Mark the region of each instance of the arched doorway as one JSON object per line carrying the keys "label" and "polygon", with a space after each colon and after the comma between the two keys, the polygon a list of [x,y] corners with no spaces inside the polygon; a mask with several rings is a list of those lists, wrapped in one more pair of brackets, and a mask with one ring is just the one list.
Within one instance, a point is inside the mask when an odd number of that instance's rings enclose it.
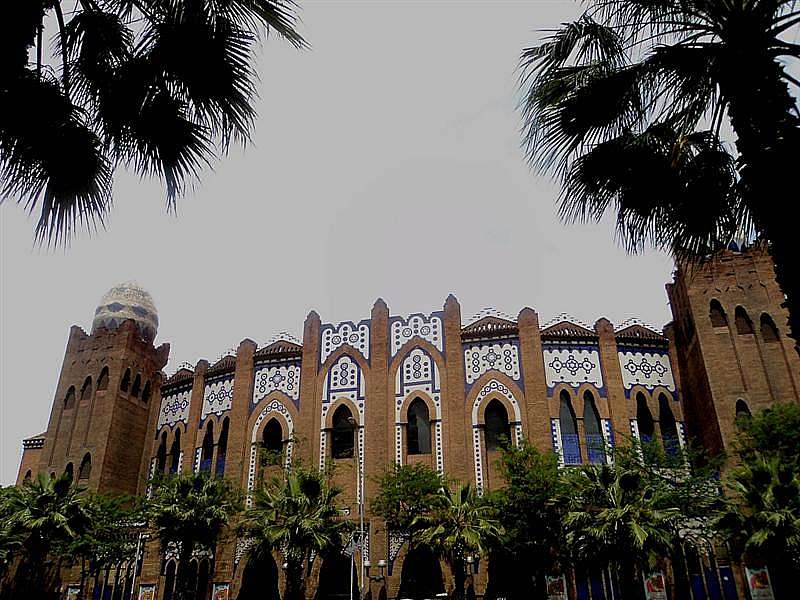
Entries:
{"label": "arched doorway", "polygon": [[416,547],[408,552],[403,562],[400,587],[397,598],[409,598],[415,600],[420,600],[433,598],[438,594],[444,592],[444,587],[441,568],[439,560],[427,547]]}
{"label": "arched doorway", "polygon": [[[325,557],[322,563],[316,600],[350,600],[352,591],[353,598],[360,598],[357,573],[355,562],[348,556],[342,553],[337,553]],[[351,573],[351,577],[346,576],[349,570]]]}
{"label": "arched doorway", "polygon": [[267,552],[257,552],[250,555],[245,566],[242,576],[242,581],[237,600],[280,600],[278,585],[278,568],[271,554]]}

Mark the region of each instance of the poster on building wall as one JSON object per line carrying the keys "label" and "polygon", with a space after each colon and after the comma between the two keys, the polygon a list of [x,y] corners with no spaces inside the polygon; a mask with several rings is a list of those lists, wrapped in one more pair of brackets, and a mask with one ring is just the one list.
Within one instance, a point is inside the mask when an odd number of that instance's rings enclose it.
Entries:
{"label": "poster on building wall", "polygon": [[546,582],[547,596],[548,600],[568,600],[566,580],[564,575],[557,575],[553,576],[546,576]]}
{"label": "poster on building wall", "polygon": [[644,576],[644,587],[646,600],[668,600],[666,590],[665,578],[663,572],[659,571],[655,571]]}
{"label": "poster on building wall", "polygon": [[747,567],[745,568],[751,600],[775,600],[767,567],[755,568]]}
{"label": "poster on building wall", "polygon": [[141,584],[139,588],[138,600],[156,600],[156,588],[155,584]]}
{"label": "poster on building wall", "polygon": [[80,591],[80,587],[71,586],[67,588],[66,596],[66,600],[75,600],[79,597]]}
{"label": "poster on building wall", "polygon": [[215,583],[213,589],[212,600],[229,600],[229,593],[230,583]]}

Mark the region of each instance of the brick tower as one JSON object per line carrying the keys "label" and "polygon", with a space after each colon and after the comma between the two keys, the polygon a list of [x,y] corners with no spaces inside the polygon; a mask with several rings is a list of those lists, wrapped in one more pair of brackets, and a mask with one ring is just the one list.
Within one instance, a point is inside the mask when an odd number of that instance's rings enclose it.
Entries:
{"label": "brick tower", "polygon": [[159,407],[152,400],[160,385],[160,371],[168,361],[169,345],[153,346],[159,321],[151,296],[136,285],[128,283],[115,286],[103,298],[95,313],[91,336],[75,325],[71,329],[46,432],[25,441],[18,482],[41,473],[61,474],[68,471],[80,483],[95,491],[137,494],[141,464],[152,414],[157,415]]}
{"label": "brick tower", "polygon": [[708,263],[697,267],[678,266],[673,283],[666,285],[674,317],[674,334],[684,393],[684,408],[691,435],[711,453],[730,451],[736,428],[736,418],[779,402],[800,402],[800,358],[786,334],[788,314],[783,305],[784,297],[776,282],[772,259],[763,244],[741,249],[732,243],[730,248]]}

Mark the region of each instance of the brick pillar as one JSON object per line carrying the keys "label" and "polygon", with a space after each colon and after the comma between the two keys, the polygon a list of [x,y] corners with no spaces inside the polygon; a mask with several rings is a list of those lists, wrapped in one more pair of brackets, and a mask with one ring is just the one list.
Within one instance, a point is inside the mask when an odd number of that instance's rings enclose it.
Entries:
{"label": "brick pillar", "polygon": [[250,440],[250,433],[247,428],[253,390],[254,366],[253,356],[257,348],[257,344],[251,340],[245,339],[239,345],[237,350],[232,405],[230,413],[230,420],[224,477],[234,485],[239,481],[244,488],[246,484],[246,467],[249,456]]}
{"label": "brick pillar", "polygon": [[319,349],[321,320],[318,314],[312,310],[305,319],[303,332],[301,369],[299,418],[295,428],[296,433],[303,438],[294,445],[293,456],[300,458],[305,466],[309,468],[316,468],[319,463],[318,451],[320,438],[319,424],[321,401],[317,379],[318,375]]}
{"label": "brick pillar", "polygon": [[158,443],[156,432],[161,404],[161,386],[164,380],[161,373],[155,375],[151,384],[153,392],[150,402],[147,430],[142,458],[140,463],[139,476],[137,491],[137,495],[145,495],[148,483],[150,464],[151,460],[157,451]]}
{"label": "brick pillar", "polygon": [[[385,302],[379,298],[374,304],[371,314],[370,347],[370,373],[367,380],[365,420],[365,452],[364,495],[365,509],[368,513],[369,499],[377,495],[378,487],[376,480],[384,471],[390,460],[385,441],[390,425],[390,415],[393,415],[393,395],[390,389],[388,373],[389,363],[389,310]],[[370,554],[368,558],[376,566],[379,559],[388,560],[387,551],[387,538],[384,525],[377,519],[370,518]]]}
{"label": "brick pillar", "polygon": [[182,473],[188,473],[194,471],[195,455],[196,449],[202,445],[203,438],[205,431],[200,429],[200,421],[202,410],[205,382],[205,374],[210,365],[207,360],[200,360],[196,365],[194,372],[189,416],[188,420],[184,453],[184,461],[182,469]]}
{"label": "brick pillar", "polygon": [[523,423],[526,437],[541,451],[545,452],[552,449],[549,414],[547,402],[547,392],[539,322],[537,313],[533,309],[525,307],[519,314],[518,321],[520,346],[524,388],[525,397],[523,410],[527,415],[527,423]]}
{"label": "brick pillar", "polygon": [[595,324],[594,329],[598,336],[598,341],[602,374],[606,389],[612,424],[614,431],[614,438],[618,444],[623,439],[630,437],[630,413],[627,400],[625,396],[613,324],[604,318],[600,318]]}
{"label": "brick pillar", "polygon": [[446,386],[443,396],[442,409],[445,471],[447,475],[464,481],[470,481],[474,479],[472,464],[472,437],[471,424],[467,416],[465,406],[465,381],[463,352],[461,338],[461,308],[454,295],[450,294],[444,305],[444,329],[446,372],[443,376]]}

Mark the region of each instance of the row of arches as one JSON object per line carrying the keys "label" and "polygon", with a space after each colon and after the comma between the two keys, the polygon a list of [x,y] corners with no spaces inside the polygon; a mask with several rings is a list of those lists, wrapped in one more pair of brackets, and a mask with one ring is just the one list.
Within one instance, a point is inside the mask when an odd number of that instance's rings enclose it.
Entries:
{"label": "row of arches", "polygon": [[151,383],[149,380],[144,383],[144,387],[142,387],[142,377],[140,373],[137,373],[131,384],[132,371],[129,367],[123,375],[120,384],[120,390],[125,393],[130,393],[134,398],[138,398],[141,393],[141,401],[148,404],[152,394],[151,389]]}
{"label": "row of arches", "polygon": [[[78,481],[88,481],[91,475],[92,465],[91,453],[87,452],[83,457],[78,468]],[[74,466],[73,462],[68,462],[63,472],[68,476],[70,480],[74,480]],[[33,475],[32,469],[27,469],[23,478],[23,482],[31,482]],[[51,472],[51,477],[55,478],[55,472]]]}
{"label": "row of arches", "polygon": [[[559,395],[559,420],[561,431],[561,439],[564,465],[575,465],[583,463],[583,455],[578,420],[572,404],[572,398],[568,390],[562,389]],[[583,409],[582,416],[583,434],[588,462],[594,464],[601,464],[606,462],[605,442],[601,422],[594,395],[589,390],[585,390],[583,396]]]}
{"label": "row of arches", "polygon": [[[200,448],[199,465],[199,471],[212,472],[218,477],[224,474],[227,452],[230,422],[229,418],[225,417],[221,424],[219,436],[215,438],[214,420],[211,420],[207,423]],[[183,453],[181,428],[177,427],[175,431],[171,444],[168,444],[168,432],[164,430],[161,434],[159,444],[156,452],[155,473],[175,474],[181,469],[181,457]]]}
{"label": "row of arches", "polygon": [[[107,390],[109,382],[109,370],[106,365],[101,371],[94,387],[92,376],[87,376],[84,381],[80,389],[79,396],[74,385],[70,386],[65,395],[63,403],[63,409],[68,410],[74,408],[78,399],[82,405],[87,403],[92,399],[93,393]],[[131,384],[132,372],[129,367],[125,372],[120,383],[120,390],[137,398],[141,396],[142,402],[148,403],[152,395],[151,381],[147,381],[142,384],[142,375],[138,373]]]}
{"label": "row of arches", "polygon": [[657,440],[657,433],[666,456],[677,456],[680,452],[680,444],[677,423],[670,405],[670,399],[663,393],[658,394],[658,432],[656,432],[656,424],[644,393],[638,392],[636,396],[636,416],[640,441],[645,446]]}
{"label": "row of arches", "polygon": [[[208,600],[210,596],[210,590],[212,570],[210,559],[205,558],[200,560],[196,559],[192,560],[189,565],[188,582],[189,588],[194,600]],[[164,574],[164,587],[163,600],[171,600],[175,595],[175,589],[177,574],[177,561],[173,559],[169,559],[166,564]]]}
{"label": "row of arches", "polygon": [[[755,330],[754,325],[745,308],[740,305],[736,305],[734,312],[734,327],[738,335],[755,335]],[[772,316],[765,312],[760,315],[760,333],[765,343],[771,343],[778,342],[780,338],[780,334]],[[719,328],[728,327],[729,323],[727,315],[721,304],[716,298],[710,301],[709,317],[713,328]]]}

